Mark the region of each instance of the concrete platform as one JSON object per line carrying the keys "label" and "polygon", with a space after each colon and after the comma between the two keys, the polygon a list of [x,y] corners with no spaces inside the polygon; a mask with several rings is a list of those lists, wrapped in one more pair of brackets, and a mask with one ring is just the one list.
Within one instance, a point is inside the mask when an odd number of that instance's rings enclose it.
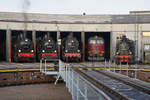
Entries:
{"label": "concrete platform", "polygon": [[[19,69],[17,68],[21,69],[32,68],[37,68],[35,69],[39,68],[38,69],[40,68],[40,63],[36,62],[37,63],[12,63],[4,62],[0,62],[0,70],[3,69]],[[47,67],[54,67],[54,64],[52,63],[47,63]],[[44,64],[43,63],[43,65],[44,65]]]}
{"label": "concrete platform", "polygon": [[6,87],[0,88],[0,99],[3,100],[72,100],[72,98],[70,94],[65,86],[66,85],[62,83],[58,83],[57,85],[52,84],[48,83],[50,84],[43,84],[27,85],[16,86]]}

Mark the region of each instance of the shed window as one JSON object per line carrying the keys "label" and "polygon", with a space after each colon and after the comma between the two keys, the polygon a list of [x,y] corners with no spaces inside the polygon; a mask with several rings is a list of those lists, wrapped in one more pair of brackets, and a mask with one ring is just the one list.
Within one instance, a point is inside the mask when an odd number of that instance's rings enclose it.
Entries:
{"label": "shed window", "polygon": [[144,49],[145,51],[149,51],[150,49],[150,45],[144,45]]}
{"label": "shed window", "polygon": [[150,38],[150,32],[143,32],[142,35],[145,36],[149,36]]}

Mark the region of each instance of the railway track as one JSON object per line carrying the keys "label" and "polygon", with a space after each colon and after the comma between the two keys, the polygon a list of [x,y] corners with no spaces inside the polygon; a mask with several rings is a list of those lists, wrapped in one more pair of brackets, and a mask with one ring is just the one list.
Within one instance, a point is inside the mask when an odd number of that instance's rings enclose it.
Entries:
{"label": "railway track", "polygon": [[[78,70],[77,72],[80,74],[89,81],[97,87],[101,89],[102,90],[114,100],[130,100],[128,99],[135,100],[149,100],[150,98],[150,87],[146,87],[138,84],[132,83],[134,82],[129,82],[129,80],[127,81],[114,76],[114,75],[109,74],[109,75],[105,73],[102,71],[85,70]],[[87,67],[89,67],[83,64],[81,64],[82,66]]]}

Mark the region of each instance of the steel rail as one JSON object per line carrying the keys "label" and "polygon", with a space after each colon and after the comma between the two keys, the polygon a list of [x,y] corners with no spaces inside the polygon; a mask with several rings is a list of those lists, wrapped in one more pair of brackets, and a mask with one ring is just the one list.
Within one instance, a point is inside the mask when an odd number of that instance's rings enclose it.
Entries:
{"label": "steel rail", "polygon": [[81,75],[87,80],[97,87],[98,88],[103,91],[114,100],[129,100],[129,98],[125,96],[124,96],[117,92],[108,87],[102,83],[101,83],[97,80],[96,80],[92,77],[91,77],[80,70],[75,71],[77,72]]}
{"label": "steel rail", "polygon": [[95,71],[104,75],[112,78],[120,81],[124,83],[137,89],[145,93],[146,93],[150,94],[150,87],[143,86],[139,84],[136,83],[136,84],[131,81],[125,80],[124,78],[120,78],[108,73],[105,71],[106,72],[96,70]]}

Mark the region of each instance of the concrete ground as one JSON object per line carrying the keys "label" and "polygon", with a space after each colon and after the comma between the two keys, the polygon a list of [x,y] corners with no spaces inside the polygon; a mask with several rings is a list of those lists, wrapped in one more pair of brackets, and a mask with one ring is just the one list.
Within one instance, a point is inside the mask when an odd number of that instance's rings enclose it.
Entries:
{"label": "concrete ground", "polygon": [[61,83],[56,84],[58,85],[50,84],[37,84],[16,86],[4,87],[0,87],[0,100],[72,100],[72,98],[70,94],[65,86],[65,84]]}
{"label": "concrete ground", "polygon": [[[34,62],[28,63],[11,63],[11,64],[7,62],[0,62],[0,69],[7,69],[11,68],[9,69],[15,68],[13,69],[20,68],[40,68],[40,62],[38,62],[32,63]],[[48,62],[47,65],[47,67],[54,67],[54,63],[50,62],[52,63]],[[43,64],[44,66],[44,63]]]}

